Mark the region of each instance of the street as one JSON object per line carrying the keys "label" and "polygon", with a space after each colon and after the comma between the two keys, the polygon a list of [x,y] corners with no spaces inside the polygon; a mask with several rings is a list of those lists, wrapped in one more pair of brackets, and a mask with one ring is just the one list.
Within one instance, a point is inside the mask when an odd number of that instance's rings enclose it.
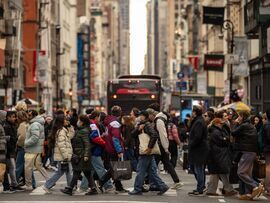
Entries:
{"label": "street", "polygon": [[[60,203],[67,201],[73,202],[104,203],[176,203],[174,202],[183,203],[193,203],[197,202],[204,203],[231,203],[246,202],[238,200],[236,197],[222,197],[224,196],[214,197],[207,196],[201,197],[196,197],[188,196],[187,193],[195,188],[195,180],[193,176],[180,169],[179,165],[177,172],[185,185],[183,186],[181,190],[176,191],[171,189],[166,193],[162,196],[158,196],[153,192],[144,193],[142,196],[129,196],[127,193],[123,194],[101,194],[94,196],[86,196],[77,192],[72,196],[65,195],[60,192],[60,189],[64,188],[66,184],[64,176],[52,190],[52,194],[45,194],[42,188],[38,187],[37,189],[32,192],[18,192],[11,194],[0,194],[0,203],[9,202],[23,201],[28,202],[42,202],[55,201]],[[171,177],[167,174],[161,174],[160,174],[162,178],[170,187],[173,183]],[[124,186],[128,189],[131,190],[134,182],[135,174],[133,174],[133,179],[129,181],[123,181]],[[42,186],[44,182],[41,178],[39,173],[37,171],[36,175],[38,182],[38,186]],[[252,202],[266,202],[270,199],[262,196],[261,197]]]}

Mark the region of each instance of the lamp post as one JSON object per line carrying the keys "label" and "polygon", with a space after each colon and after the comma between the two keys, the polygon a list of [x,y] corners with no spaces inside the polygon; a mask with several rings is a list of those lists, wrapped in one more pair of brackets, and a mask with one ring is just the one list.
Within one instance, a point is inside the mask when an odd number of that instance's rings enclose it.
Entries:
{"label": "lamp post", "polygon": [[[221,33],[223,33],[225,31],[230,31],[231,33],[231,38],[229,42],[228,40],[228,49],[229,47],[228,53],[233,54],[235,44],[234,46],[234,25],[232,21],[228,19],[226,20],[224,20],[222,25],[221,28]],[[232,90],[233,80],[233,66],[234,65],[230,64],[230,77],[229,90],[229,94],[230,94]]]}

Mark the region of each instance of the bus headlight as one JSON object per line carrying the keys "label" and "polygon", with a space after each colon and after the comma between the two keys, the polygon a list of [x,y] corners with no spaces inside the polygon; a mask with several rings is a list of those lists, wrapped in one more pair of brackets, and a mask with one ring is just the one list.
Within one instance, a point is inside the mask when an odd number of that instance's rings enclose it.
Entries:
{"label": "bus headlight", "polygon": [[113,95],[113,99],[117,99],[117,95]]}
{"label": "bus headlight", "polygon": [[155,99],[157,97],[155,95],[151,95],[151,99]]}

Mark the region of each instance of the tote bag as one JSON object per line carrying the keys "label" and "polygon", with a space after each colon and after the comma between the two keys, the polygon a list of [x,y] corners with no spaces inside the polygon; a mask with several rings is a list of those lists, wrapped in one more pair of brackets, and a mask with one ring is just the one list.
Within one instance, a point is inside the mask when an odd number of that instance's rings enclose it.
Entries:
{"label": "tote bag", "polygon": [[[140,133],[139,136],[139,143],[140,141],[139,149],[139,153],[140,155],[144,155],[146,154],[145,152],[148,147],[149,142],[150,140],[150,136],[142,131],[141,135]],[[159,155],[161,154],[158,144],[158,143],[157,141],[152,149],[151,154],[152,155]]]}

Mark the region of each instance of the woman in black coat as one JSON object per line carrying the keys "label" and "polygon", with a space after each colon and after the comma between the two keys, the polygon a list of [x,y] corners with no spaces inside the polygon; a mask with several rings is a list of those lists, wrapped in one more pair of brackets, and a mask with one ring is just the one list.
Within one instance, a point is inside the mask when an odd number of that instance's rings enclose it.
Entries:
{"label": "woman in black coat", "polygon": [[221,180],[224,186],[224,191],[227,196],[231,195],[235,195],[237,192],[234,191],[232,186],[229,182],[229,174],[231,162],[230,158],[229,149],[229,137],[225,135],[227,134],[223,127],[224,123],[224,121],[223,120],[219,118],[215,118],[212,122],[212,123],[208,130],[208,135],[210,151],[208,161],[208,169],[210,174],[210,182],[209,182],[207,195],[218,195],[216,192],[217,190],[219,178]]}
{"label": "woman in black coat", "polygon": [[73,177],[70,184],[70,187],[66,187],[64,190],[60,190],[65,194],[72,195],[73,188],[77,185],[77,181],[78,181],[81,175],[81,172],[83,172],[88,181],[88,185],[90,189],[90,191],[85,195],[93,195],[98,194],[91,171],[92,170],[90,156],[90,143],[89,139],[90,129],[90,122],[87,116],[85,115],[80,115],[77,124],[77,131],[74,137],[71,141],[72,141],[73,154],[71,159],[73,171]]}

